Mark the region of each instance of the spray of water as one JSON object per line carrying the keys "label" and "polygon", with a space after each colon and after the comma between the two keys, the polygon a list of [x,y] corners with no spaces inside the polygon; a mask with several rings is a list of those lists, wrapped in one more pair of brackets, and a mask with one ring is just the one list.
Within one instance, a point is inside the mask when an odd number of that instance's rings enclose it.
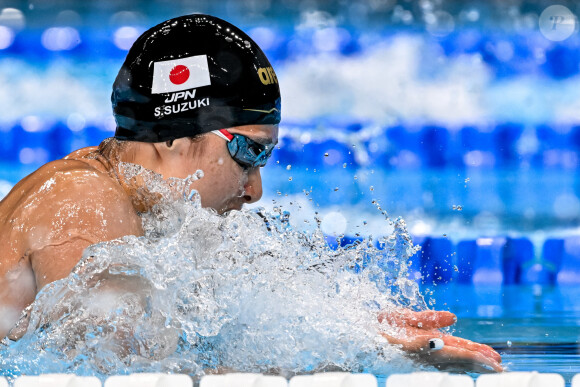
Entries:
{"label": "spray of water", "polygon": [[384,374],[414,367],[397,347],[389,345],[377,332],[386,328],[376,320],[379,311],[401,305],[424,310],[425,304],[415,283],[406,278],[408,257],[415,251],[401,219],[394,221],[394,234],[380,241],[365,240],[358,244],[334,250],[329,248],[320,229],[306,232],[290,227],[289,214],[279,209],[270,213],[260,209],[237,211],[222,215],[201,207],[198,195],[188,191],[188,180],[164,180],[159,176],[138,166],[124,165],[124,173],[128,178],[141,179],[163,198],[151,212],[143,215],[145,237],[128,236],[118,240],[90,246],[69,277],[45,286],[27,312],[31,317],[27,333],[17,342],[4,341],[0,348],[0,368],[6,376],[44,372],[72,372],[98,376],[134,372],[183,372],[198,376],[220,369],[254,372],[275,372],[287,375],[326,369],[336,369]]}

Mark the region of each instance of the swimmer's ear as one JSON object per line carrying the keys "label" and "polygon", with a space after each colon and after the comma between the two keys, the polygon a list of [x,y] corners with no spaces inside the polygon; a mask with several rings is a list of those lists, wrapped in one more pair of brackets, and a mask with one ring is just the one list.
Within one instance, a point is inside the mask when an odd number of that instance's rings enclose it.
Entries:
{"label": "swimmer's ear", "polygon": [[191,142],[186,138],[181,138],[179,139],[174,139],[162,142],[152,143],[153,146],[156,150],[157,154],[161,157],[172,157],[170,158],[179,157],[184,157],[185,154],[186,156],[191,145]]}

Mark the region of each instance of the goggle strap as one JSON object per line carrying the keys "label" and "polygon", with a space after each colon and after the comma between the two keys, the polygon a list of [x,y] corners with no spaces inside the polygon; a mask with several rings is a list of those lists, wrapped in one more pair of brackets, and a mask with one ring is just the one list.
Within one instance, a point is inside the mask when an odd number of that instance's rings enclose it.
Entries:
{"label": "goggle strap", "polygon": [[221,129],[219,130],[215,130],[211,132],[229,142],[233,140],[234,136],[228,131],[225,129]]}

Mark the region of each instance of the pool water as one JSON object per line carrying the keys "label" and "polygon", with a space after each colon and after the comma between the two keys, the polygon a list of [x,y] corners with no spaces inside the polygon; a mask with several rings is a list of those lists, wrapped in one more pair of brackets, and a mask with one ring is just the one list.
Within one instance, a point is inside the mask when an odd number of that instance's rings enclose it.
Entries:
{"label": "pool water", "polygon": [[[458,315],[458,323],[452,328],[455,335],[490,345],[500,353],[507,371],[557,373],[563,376],[566,382],[566,386],[570,386],[572,377],[580,372],[580,348],[578,327],[580,320],[580,307],[577,301],[580,291],[577,287],[561,288],[543,288],[527,286],[507,286],[500,289],[475,289],[471,286],[449,285],[432,288],[435,300],[434,309],[449,309]],[[386,381],[386,376],[382,376],[379,383]],[[478,374],[470,375],[476,380]]]}
{"label": "pool water", "polygon": [[464,286],[450,286],[435,289],[434,296],[437,300],[435,307],[440,308],[450,307],[459,317],[455,330],[455,334],[492,345],[502,356],[504,364],[509,371],[537,371],[563,374],[568,385],[574,375],[580,372],[580,355],[579,338],[580,306],[578,302],[580,291],[577,287],[555,287],[507,286],[500,289],[476,289]]}
{"label": "pool water", "polygon": [[376,314],[397,304],[424,309],[425,304],[415,283],[405,278],[406,262],[412,250],[403,222],[394,222],[395,231],[388,241],[389,249],[380,250],[371,244],[335,250],[329,248],[321,231],[306,233],[290,228],[285,212],[235,211],[223,217],[200,207],[199,197],[186,195],[176,187],[189,188],[188,182],[168,183],[144,168],[128,164],[127,172],[143,179],[168,200],[144,216],[145,237],[126,237],[120,242],[102,243],[89,247],[71,275],[44,288],[29,311],[31,318],[26,334],[19,341],[0,344],[0,368],[11,375],[34,372],[69,372],[102,376],[112,374],[142,372],[174,372],[181,369],[199,377],[208,368],[224,367],[247,372],[265,372],[273,368],[286,372],[309,372],[319,365],[381,373],[416,367],[397,348],[387,345],[377,331],[391,328],[379,324]]}

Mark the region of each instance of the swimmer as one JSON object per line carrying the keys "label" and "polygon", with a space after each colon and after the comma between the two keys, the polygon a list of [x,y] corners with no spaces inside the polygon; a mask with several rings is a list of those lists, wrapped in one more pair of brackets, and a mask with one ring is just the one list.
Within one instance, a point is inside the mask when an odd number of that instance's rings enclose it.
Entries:
{"label": "swimmer", "polygon": [[[202,169],[204,177],[191,183],[191,188],[199,191],[202,206],[213,209],[221,214],[242,208],[244,204],[257,202],[262,195],[260,168],[265,165],[278,139],[281,105],[278,79],[267,58],[253,40],[236,27],[220,19],[205,15],[190,15],[169,20],[145,32],[133,45],[113,85],[112,104],[117,127],[115,136],[102,142],[99,146],[80,149],[61,159],[46,164],[18,183],[0,203],[0,243],[3,253],[0,259],[0,336],[16,340],[23,332],[14,328],[24,309],[32,303],[40,290],[49,283],[67,277],[79,261],[85,248],[90,245],[131,235],[144,235],[140,215],[150,210],[157,200],[141,180],[127,179],[120,171],[120,162],[138,164],[167,178],[185,178]],[[386,339],[420,360],[444,369],[485,370],[502,371],[500,356],[490,347],[442,333],[439,329],[454,324],[455,316],[448,312],[400,310],[378,315],[379,321],[402,328],[399,335],[382,333]]]}

